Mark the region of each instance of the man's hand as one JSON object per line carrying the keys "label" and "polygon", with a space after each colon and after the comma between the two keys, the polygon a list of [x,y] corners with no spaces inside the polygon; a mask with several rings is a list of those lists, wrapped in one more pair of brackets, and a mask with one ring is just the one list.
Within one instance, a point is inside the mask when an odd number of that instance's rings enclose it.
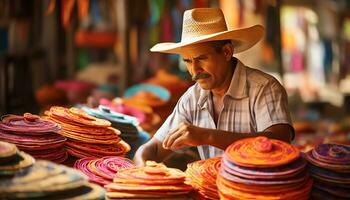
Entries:
{"label": "man's hand", "polygon": [[207,132],[205,128],[201,128],[185,122],[182,122],[178,127],[171,131],[170,131],[168,135],[163,142],[163,148],[166,149],[173,149],[180,148],[186,146],[197,146],[205,144],[205,138],[207,138],[209,133]]}
{"label": "man's hand", "polygon": [[146,161],[148,160],[152,160],[157,162],[161,162],[173,152],[170,150],[164,149],[162,146],[162,142],[153,137],[146,143],[139,147],[139,148],[136,152],[133,159],[136,166],[144,166]]}
{"label": "man's hand", "polygon": [[141,167],[145,166],[146,161],[144,159],[143,160],[141,156],[135,155],[133,159],[135,166]]}

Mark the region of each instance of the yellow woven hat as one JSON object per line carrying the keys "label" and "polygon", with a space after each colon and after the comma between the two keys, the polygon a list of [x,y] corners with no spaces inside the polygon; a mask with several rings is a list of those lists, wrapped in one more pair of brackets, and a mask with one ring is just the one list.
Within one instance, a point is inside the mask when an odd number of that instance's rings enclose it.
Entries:
{"label": "yellow woven hat", "polygon": [[182,48],[193,44],[211,41],[224,40],[232,40],[234,47],[234,53],[238,53],[244,51],[248,49],[257,43],[262,37],[264,33],[264,27],[260,25],[256,25],[246,28],[228,30],[223,13],[219,8],[195,8],[184,12],[183,21],[182,34],[181,41],[177,43],[166,42],[157,44],[150,49],[152,52],[175,53],[180,53]]}

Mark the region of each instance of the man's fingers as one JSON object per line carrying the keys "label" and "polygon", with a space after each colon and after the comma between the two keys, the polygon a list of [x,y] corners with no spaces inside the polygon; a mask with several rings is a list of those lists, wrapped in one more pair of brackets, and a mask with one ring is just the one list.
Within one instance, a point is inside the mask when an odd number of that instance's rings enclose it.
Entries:
{"label": "man's fingers", "polygon": [[166,136],[168,137],[164,140],[163,144],[163,148],[168,149],[169,149],[170,144],[174,141],[172,140],[175,140],[177,136],[177,132],[176,132],[172,133],[173,134]]}
{"label": "man's fingers", "polygon": [[176,132],[181,126],[176,126],[178,127],[171,129],[173,130],[170,130],[168,135],[170,135]]}
{"label": "man's fingers", "polygon": [[168,148],[172,142],[173,139],[172,139],[174,136],[174,134],[177,134],[181,132],[185,127],[180,124],[181,125],[169,132],[169,133],[163,142],[163,148]]}
{"label": "man's fingers", "polygon": [[179,126],[169,131],[168,135],[166,137],[163,142],[163,148],[165,148],[166,147],[170,136],[172,135],[177,131],[179,130],[177,129],[181,128]]}
{"label": "man's fingers", "polygon": [[185,146],[185,142],[186,142],[184,135],[181,135],[181,136],[175,139],[171,146],[168,147],[173,150],[174,149],[180,148],[184,146]]}
{"label": "man's fingers", "polygon": [[177,138],[181,136],[182,129],[181,131],[180,129],[178,130],[167,137],[165,141],[164,139],[163,146],[164,148],[169,149],[172,144],[175,140]]}

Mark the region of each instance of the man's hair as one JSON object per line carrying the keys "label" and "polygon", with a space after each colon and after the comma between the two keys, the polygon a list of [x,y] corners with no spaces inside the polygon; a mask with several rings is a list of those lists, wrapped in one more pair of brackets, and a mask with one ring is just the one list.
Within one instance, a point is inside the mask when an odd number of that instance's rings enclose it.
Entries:
{"label": "man's hair", "polygon": [[223,46],[229,43],[231,44],[232,43],[231,40],[219,40],[215,41],[211,41],[210,43],[215,50],[216,52],[220,53],[222,49]]}

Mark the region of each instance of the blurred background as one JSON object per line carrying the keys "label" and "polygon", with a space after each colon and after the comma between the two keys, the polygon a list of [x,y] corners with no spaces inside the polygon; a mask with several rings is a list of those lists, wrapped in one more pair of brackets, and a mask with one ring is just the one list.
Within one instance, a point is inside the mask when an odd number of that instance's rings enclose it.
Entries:
{"label": "blurred background", "polygon": [[[243,27],[259,24],[266,26],[265,38],[253,48],[236,56],[248,66],[262,70],[276,77],[286,88],[289,98],[289,104],[296,133],[295,143],[304,151],[317,144],[328,142],[350,144],[350,1],[346,0],[218,0],[87,0],[0,0],[0,114],[22,114],[26,112],[41,114],[51,106],[56,105],[66,106],[83,105],[94,107],[101,105],[115,106],[118,111],[138,117],[141,122],[142,128],[152,135],[171,112],[178,99],[192,83],[179,56],[149,52],[150,47],[159,42],[180,41],[182,25],[182,17],[184,10],[199,7],[220,7],[225,15],[227,24],[230,28]],[[130,106],[131,110],[121,109],[120,105]]]}

